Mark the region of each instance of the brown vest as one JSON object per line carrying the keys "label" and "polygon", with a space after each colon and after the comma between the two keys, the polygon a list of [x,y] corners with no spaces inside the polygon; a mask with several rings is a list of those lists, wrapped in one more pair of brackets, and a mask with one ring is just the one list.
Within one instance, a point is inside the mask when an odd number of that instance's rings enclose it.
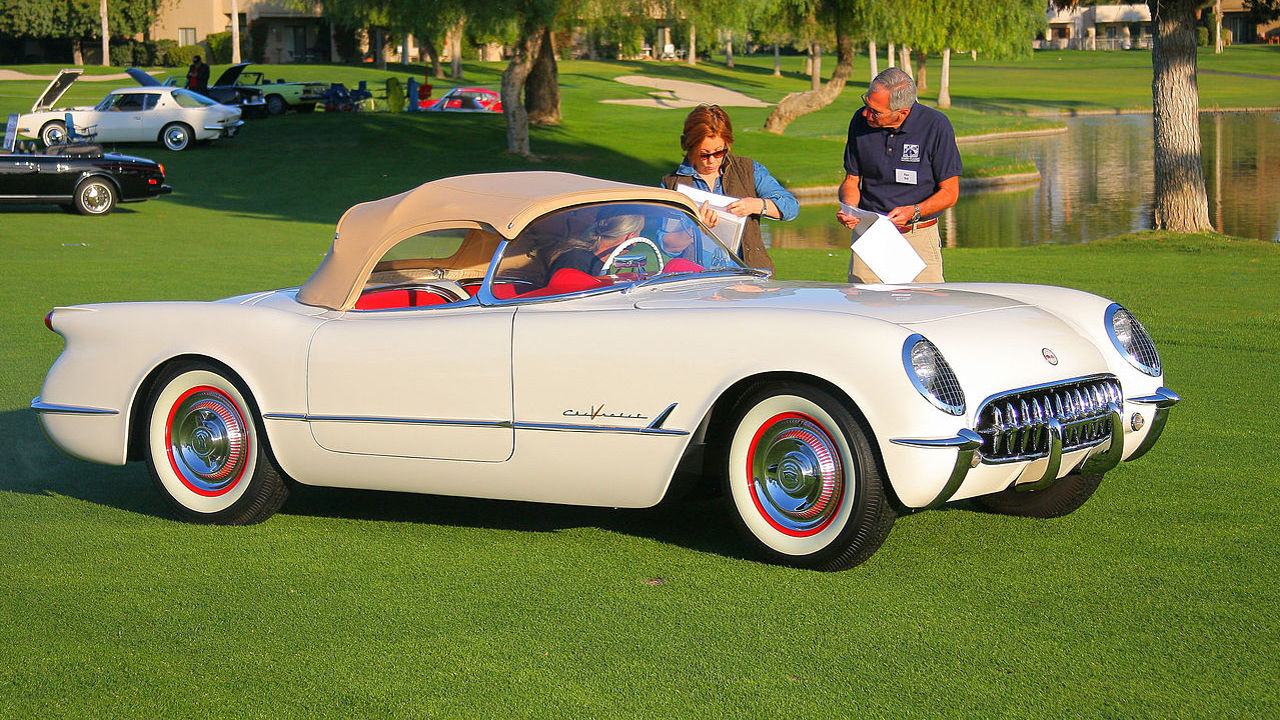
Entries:
{"label": "brown vest", "polygon": [[[726,156],[722,166],[721,184],[724,194],[736,197],[758,197],[754,179],[754,164],[751,159],[730,153]],[[758,215],[749,215],[744,227],[739,250],[739,255],[748,266],[759,269],[774,270],[774,265],[763,243]],[[677,184],[694,186],[693,176],[679,175],[673,172],[662,177],[662,185],[668,189],[675,189]]]}

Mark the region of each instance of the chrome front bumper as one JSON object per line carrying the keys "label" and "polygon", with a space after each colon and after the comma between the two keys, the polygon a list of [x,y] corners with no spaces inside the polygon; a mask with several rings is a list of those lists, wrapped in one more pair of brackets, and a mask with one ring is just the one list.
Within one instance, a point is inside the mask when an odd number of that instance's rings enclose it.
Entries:
{"label": "chrome front bumper", "polygon": [[[1085,474],[1102,474],[1117,466],[1124,456],[1124,431],[1123,402],[1110,399],[1105,404],[1105,413],[1090,419],[1090,423],[1102,423],[1107,430],[1097,441],[1085,446],[1068,447],[1064,453],[1064,442],[1068,435],[1067,428],[1073,424],[1052,416],[1035,418],[1035,424],[1021,428],[1025,431],[1043,432],[1047,437],[1042,453],[1033,458],[1023,457],[1018,459],[1027,463],[1014,481],[1013,488],[1022,491],[1034,491],[1051,485],[1061,475],[1063,454],[1087,449],[1088,453],[1073,469]],[[956,459],[949,477],[938,495],[925,508],[938,508],[953,498],[971,470],[982,464],[1007,464],[1009,460],[989,461],[982,453],[983,444],[991,445],[978,431],[966,428],[949,438],[891,438],[890,443],[911,447],[956,450]],[[1127,459],[1134,460],[1146,453],[1160,437],[1166,423],[1169,409],[1180,400],[1179,395],[1161,386],[1153,395],[1127,399],[1130,403],[1153,406],[1154,413],[1145,437]]]}

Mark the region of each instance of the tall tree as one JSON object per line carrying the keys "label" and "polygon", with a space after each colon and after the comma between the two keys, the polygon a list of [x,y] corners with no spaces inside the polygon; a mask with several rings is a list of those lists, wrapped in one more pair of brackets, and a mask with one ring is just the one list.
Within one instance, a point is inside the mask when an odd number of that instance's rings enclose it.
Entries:
{"label": "tall tree", "polygon": [[83,64],[82,41],[97,38],[103,42],[104,64],[109,64],[108,27],[122,38],[146,33],[158,17],[161,0],[112,0],[103,11],[101,0],[60,0],[54,3],[47,0],[0,0],[0,33],[15,37],[69,39],[72,43],[73,63]]}
{"label": "tall tree", "polygon": [[[1208,214],[1208,203],[1201,160],[1201,143],[1199,131],[1199,98],[1197,72],[1197,22],[1201,11],[1213,5],[1213,0],[1147,0],[1154,28],[1152,51],[1153,77],[1152,81],[1154,172],[1153,221],[1155,228],[1179,232],[1199,232],[1212,229]],[[1246,8],[1262,17],[1280,12],[1280,0],[1246,0]],[[1080,4],[1075,0],[1052,0],[1055,7],[1066,8]]]}
{"label": "tall tree", "polygon": [[853,0],[794,0],[792,7],[799,17],[811,17],[816,24],[834,27],[837,63],[831,78],[824,86],[804,92],[793,92],[784,97],[767,117],[764,127],[766,131],[781,134],[790,122],[803,115],[820,109],[832,103],[841,93],[852,71],[853,59],[853,38],[856,27],[865,22],[867,7],[872,4]]}
{"label": "tall tree", "polygon": [[924,78],[924,72],[920,65],[929,53],[942,53],[943,61],[939,86],[938,105],[942,108],[950,108],[950,56],[953,49],[977,52],[996,58],[1027,57],[1031,54],[1030,38],[1046,26],[1043,0],[953,0],[937,5],[937,24],[941,34],[930,34],[915,45],[919,51],[917,77]]}

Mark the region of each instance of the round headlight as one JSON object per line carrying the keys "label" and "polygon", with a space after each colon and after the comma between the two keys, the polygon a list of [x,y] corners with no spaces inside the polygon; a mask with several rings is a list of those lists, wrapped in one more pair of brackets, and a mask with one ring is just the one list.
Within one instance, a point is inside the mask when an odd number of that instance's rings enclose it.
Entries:
{"label": "round headlight", "polygon": [[1117,351],[1135,368],[1150,376],[1159,376],[1162,371],[1160,358],[1151,337],[1143,326],[1132,313],[1118,304],[1113,303],[1107,308],[1105,322],[1108,334]]}
{"label": "round headlight", "polygon": [[913,384],[923,397],[940,410],[956,416],[964,414],[966,406],[964,393],[952,369],[936,346],[919,334],[914,334],[907,339],[903,347],[903,359],[904,367]]}

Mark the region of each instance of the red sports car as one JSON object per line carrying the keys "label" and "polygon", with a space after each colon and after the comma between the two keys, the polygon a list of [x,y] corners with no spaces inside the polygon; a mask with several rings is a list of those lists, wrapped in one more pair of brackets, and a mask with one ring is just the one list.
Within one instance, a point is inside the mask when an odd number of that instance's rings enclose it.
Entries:
{"label": "red sports car", "polygon": [[501,99],[498,93],[488,89],[469,87],[461,87],[452,89],[425,109],[431,111],[464,112],[477,112],[500,113],[504,111]]}

